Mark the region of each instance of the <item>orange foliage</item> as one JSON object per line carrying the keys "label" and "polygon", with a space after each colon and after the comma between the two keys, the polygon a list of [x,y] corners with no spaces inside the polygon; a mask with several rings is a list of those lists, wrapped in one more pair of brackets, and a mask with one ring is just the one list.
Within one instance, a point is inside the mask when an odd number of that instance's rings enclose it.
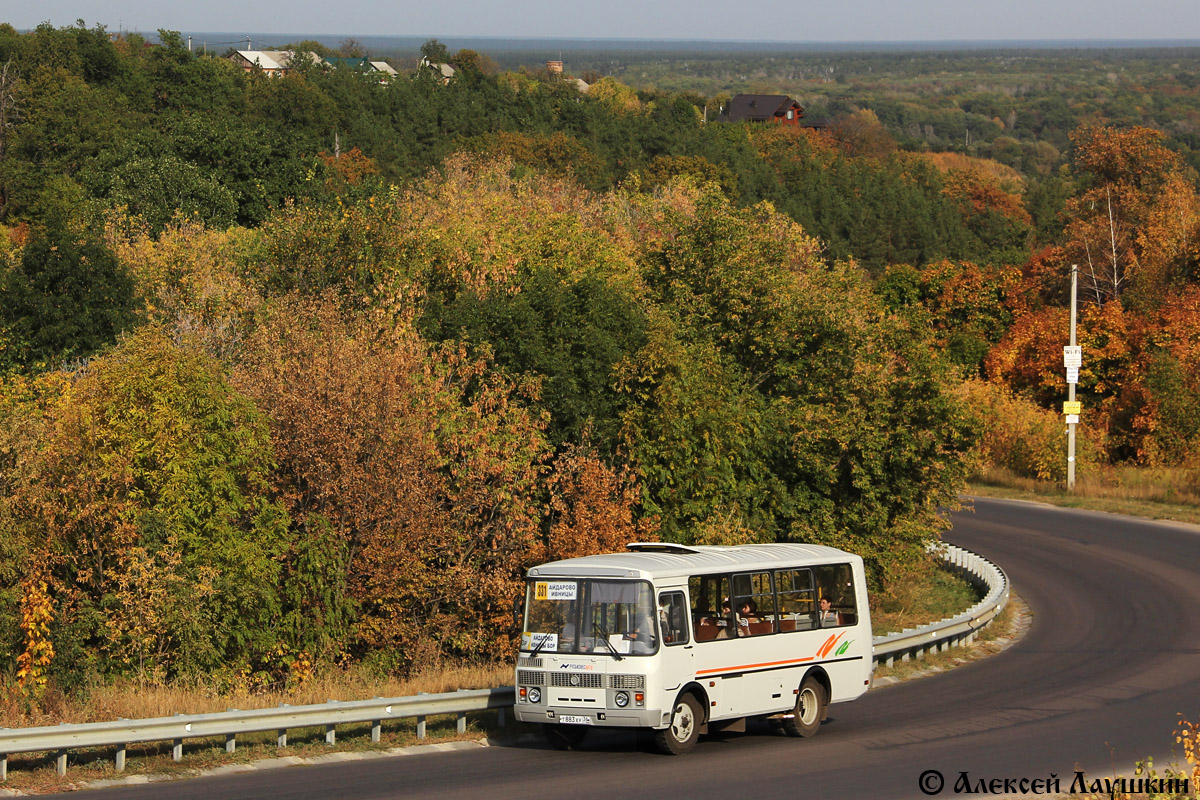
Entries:
{"label": "orange foliage", "polygon": [[1022,199],[1019,194],[1006,190],[990,175],[982,171],[952,169],[945,175],[943,193],[955,201],[964,215],[969,216],[991,211],[1019,223],[1026,225],[1032,224],[1032,219],[1024,207]]}
{"label": "orange foliage", "polygon": [[41,574],[28,577],[21,583],[20,609],[21,613],[20,626],[25,638],[25,649],[17,658],[17,677],[19,687],[33,695],[40,693],[44,688],[47,680],[45,672],[54,656],[54,648],[50,638],[50,625],[54,617],[54,610],[46,581]]}
{"label": "orange foliage", "polygon": [[626,543],[633,541],[655,541],[655,520],[645,519],[635,521],[633,512],[639,496],[634,475],[628,468],[615,469],[584,449],[578,446],[569,448],[555,460],[551,482],[552,499],[550,504],[551,520],[548,535],[532,553],[534,562],[569,558],[603,552],[622,551]]}
{"label": "orange foliage", "polygon": [[1019,316],[1003,338],[990,351],[985,360],[985,372],[990,380],[1002,382],[1015,391],[1029,393],[1045,404],[1062,395],[1064,386],[1062,371],[1062,349],[1069,326],[1069,316],[1066,308],[1049,307]]}
{"label": "orange foliage", "polygon": [[990,181],[1003,191],[1018,194],[1024,186],[1024,177],[1015,169],[992,159],[980,158],[951,152],[924,153],[924,157],[932,163],[943,173],[949,173],[953,171],[975,173]]}
{"label": "orange foliage", "polygon": [[379,169],[373,160],[362,153],[359,148],[356,147],[345,153],[330,155],[323,151],[318,154],[318,158],[324,166],[326,172],[325,189],[336,192],[347,186],[358,186],[367,176],[379,175]]}

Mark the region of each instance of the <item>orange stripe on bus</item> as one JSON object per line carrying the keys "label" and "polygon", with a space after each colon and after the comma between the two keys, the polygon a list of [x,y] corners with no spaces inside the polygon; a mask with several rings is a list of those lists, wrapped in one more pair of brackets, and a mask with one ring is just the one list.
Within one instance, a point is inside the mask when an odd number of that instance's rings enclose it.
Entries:
{"label": "orange stripe on bus", "polygon": [[754,664],[741,665],[737,666],[697,671],[696,675],[701,675],[722,672],[726,672],[750,669],[794,663],[798,663],[812,661],[815,657],[806,657],[802,658],[792,659],[787,660]]}

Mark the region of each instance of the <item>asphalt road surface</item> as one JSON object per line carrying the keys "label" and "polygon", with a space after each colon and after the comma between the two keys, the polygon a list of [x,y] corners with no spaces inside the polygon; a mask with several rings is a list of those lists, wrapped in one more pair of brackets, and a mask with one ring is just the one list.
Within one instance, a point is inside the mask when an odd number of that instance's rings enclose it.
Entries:
{"label": "asphalt road surface", "polygon": [[1160,768],[1171,753],[1178,712],[1193,720],[1200,716],[1200,528],[979,498],[974,511],[956,514],[948,540],[991,558],[1005,570],[1034,615],[1027,636],[1003,653],[940,675],[873,690],[855,702],[832,706],[826,723],[815,739],[786,739],[767,725],[751,725],[749,732],[703,739],[691,755],[670,758],[641,750],[632,734],[597,732],[581,752],[558,752],[528,743],[475,750],[280,769],[172,783],[99,790],[95,797],[165,800],[267,798],[561,798],[829,798],[838,800],[966,796],[954,790],[964,772],[977,790],[980,780],[1057,780],[1062,794],[1068,793],[1079,768],[1091,779],[1131,773],[1135,761],[1152,754]]}

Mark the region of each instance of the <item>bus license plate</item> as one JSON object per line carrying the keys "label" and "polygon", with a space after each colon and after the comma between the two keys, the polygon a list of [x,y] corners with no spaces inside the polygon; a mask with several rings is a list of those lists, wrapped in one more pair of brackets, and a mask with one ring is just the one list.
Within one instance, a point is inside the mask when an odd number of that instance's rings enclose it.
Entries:
{"label": "bus license plate", "polygon": [[594,725],[592,718],[585,716],[562,715],[558,719],[560,723],[565,724],[590,725]]}

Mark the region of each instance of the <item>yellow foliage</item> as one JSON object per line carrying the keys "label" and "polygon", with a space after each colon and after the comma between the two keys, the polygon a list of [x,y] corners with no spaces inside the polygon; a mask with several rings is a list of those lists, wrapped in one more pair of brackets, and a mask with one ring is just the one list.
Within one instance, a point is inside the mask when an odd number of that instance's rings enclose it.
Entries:
{"label": "yellow foliage", "polygon": [[604,77],[589,86],[588,96],[597,101],[606,104],[619,114],[634,114],[642,112],[645,108],[637,96],[636,91],[610,77]]}
{"label": "yellow foliage", "polygon": [[50,637],[50,625],[54,617],[54,609],[48,590],[47,582],[38,575],[24,579],[21,585],[22,594],[20,603],[21,627],[24,635],[25,649],[17,658],[17,679],[20,688],[34,695],[40,694],[46,684],[45,671],[54,657],[54,649]]}
{"label": "yellow foliage", "polygon": [[1024,179],[1020,173],[1013,168],[992,159],[980,158],[952,152],[924,153],[927,159],[942,172],[947,173],[954,171],[974,173],[988,177],[1003,190],[1012,193],[1019,193],[1024,185]]}
{"label": "yellow foliage", "polygon": [[208,230],[197,220],[179,219],[156,237],[123,218],[112,218],[106,226],[106,242],[135,280],[138,293],[143,297],[150,322],[168,326],[180,331],[201,333],[215,351],[220,352],[244,331],[245,322],[259,305],[259,294],[236,273],[235,265],[257,238],[255,232],[233,227],[225,231]]}
{"label": "yellow foliage", "polygon": [[[972,379],[964,382],[957,389],[958,397],[976,413],[983,430],[976,452],[979,467],[1001,467],[1021,476],[1045,480],[1063,480],[1066,472],[1066,427],[1063,419],[1057,412],[1039,407],[1031,401],[1016,395],[1003,386],[985,381]],[[1077,466],[1085,468],[1099,461],[1100,449],[1095,440],[1101,435],[1082,425],[1077,431]]]}

